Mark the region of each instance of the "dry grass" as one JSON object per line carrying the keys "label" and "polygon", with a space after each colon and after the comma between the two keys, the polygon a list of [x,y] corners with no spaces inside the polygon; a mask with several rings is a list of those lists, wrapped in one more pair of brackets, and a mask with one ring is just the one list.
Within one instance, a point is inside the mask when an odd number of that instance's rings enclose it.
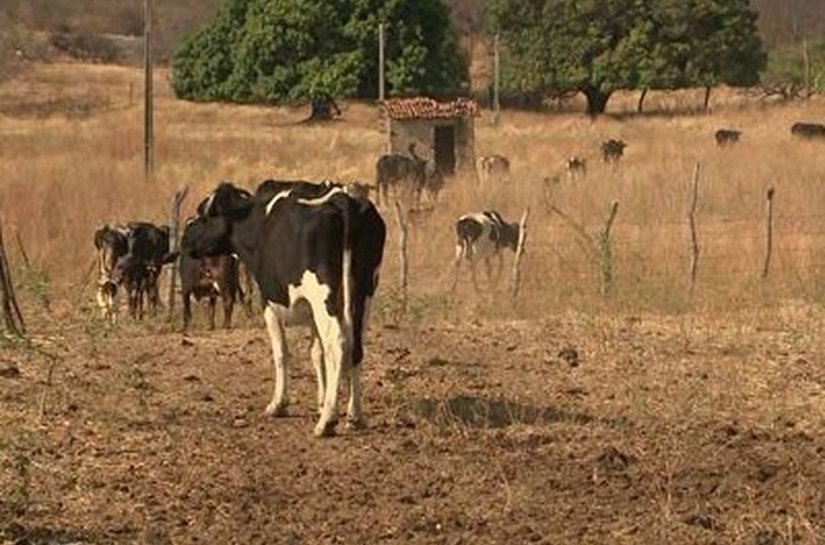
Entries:
{"label": "dry grass", "polygon": [[[370,429],[308,446],[315,388],[300,333],[292,332],[295,416],[273,422],[259,415],[271,388],[270,349],[260,328],[195,334],[185,342],[162,321],[124,322],[113,332],[82,316],[93,295],[78,293],[92,256],[91,232],[102,222],[144,218],[163,222],[172,190],[186,183],[197,197],[226,177],[249,186],[267,176],[372,180],[372,162],[383,146],[375,109],[351,103],[342,122],[312,127],[295,124],[306,111],[181,103],[172,99],[158,77],[158,177],[149,185],[140,176],[140,108],[129,104],[129,84],[139,87],[138,71],[109,67],[41,65],[0,90],[0,165],[3,169],[0,216],[7,233],[18,229],[39,274],[18,276],[36,334],[28,345],[0,346],[0,364],[19,367],[19,376],[0,380],[0,541],[50,542],[127,543],[259,542],[274,535],[286,542],[433,543],[821,543],[825,524],[821,455],[824,451],[823,311],[798,299],[820,301],[817,284],[825,248],[819,170],[823,145],[792,142],[787,129],[794,120],[825,118],[825,102],[747,109],[722,92],[714,115],[586,118],[506,113],[498,130],[485,117],[478,121],[478,154],[503,153],[514,161],[512,183],[480,189],[474,180],[453,180],[433,211],[413,215],[410,322],[395,328],[397,265],[393,216],[378,318],[372,327],[363,380]],[[449,294],[454,218],[462,212],[494,207],[514,220],[527,205],[532,207],[522,299],[514,310],[500,303],[504,288],[476,295],[467,284]],[[621,204],[614,230],[615,286],[609,298],[598,295],[598,267],[587,258],[570,226],[547,210],[552,203],[594,233],[614,199]],[[692,166],[703,163],[698,217],[702,250],[695,313],[685,313],[688,248],[686,221]],[[774,265],[767,283],[760,282],[765,189],[777,187],[777,233]],[[546,188],[570,153],[590,158],[589,177]],[[629,142],[626,159],[615,172],[597,162],[598,143],[611,136]],[[716,150],[711,133],[722,125],[746,131],[739,148]],[[698,95],[651,96],[651,108],[691,104]],[[55,104],[92,104],[87,116],[55,114]],[[615,112],[633,107],[633,96],[621,96]],[[561,354],[572,349],[579,355],[575,366]],[[51,313],[30,308],[50,302]]]}
{"label": "dry grass", "polygon": [[[525,267],[522,316],[538,316],[550,308],[604,305],[598,293],[598,266],[587,259],[572,229],[548,209],[553,203],[595,234],[614,199],[621,205],[614,229],[615,286],[607,304],[632,309],[678,310],[685,308],[688,255],[687,211],[692,167],[697,160],[702,164],[698,218],[701,251],[696,304],[723,309],[788,297],[820,300],[816,281],[823,266],[825,215],[819,208],[824,196],[820,167],[823,145],[793,141],[787,128],[797,119],[820,120],[825,116],[825,102],[818,98],[806,104],[743,106],[745,99],[732,91],[716,91],[713,115],[670,115],[667,109],[688,108],[702,100],[698,93],[652,94],[647,109],[664,113],[638,117],[617,114],[594,121],[577,114],[505,113],[498,129],[484,116],[477,123],[477,154],[502,153],[513,160],[513,181],[507,186],[480,189],[474,180],[453,180],[434,211],[417,215],[412,240],[412,293],[421,309],[454,309],[458,314],[494,308],[495,297],[475,296],[462,285],[459,298],[447,298],[454,217],[467,211],[495,208],[514,220],[528,204],[533,208]],[[0,165],[5,173],[0,203],[4,226],[19,231],[35,264],[47,272],[58,295],[82,281],[91,257],[91,233],[99,223],[143,218],[163,222],[173,188],[188,184],[196,197],[207,192],[218,180],[229,179],[247,185],[271,176],[371,181],[374,161],[383,146],[377,109],[363,104],[348,104],[344,121],[323,126],[298,126],[304,110],[184,103],[170,96],[163,71],[157,75],[157,181],[144,183],[141,175],[140,72],[129,68],[73,65],[39,65],[17,79],[0,86]],[[769,185],[777,189],[775,258],[768,282],[758,281],[764,253],[764,194]],[[598,143],[611,136],[629,142],[624,162],[614,171],[598,162]],[[589,177],[576,182],[564,178],[561,164],[572,153],[589,158]],[[721,126],[744,130],[744,141],[733,150],[716,149],[711,133]],[[386,261],[386,288],[392,286],[396,264],[393,239]],[[614,114],[633,110],[635,95],[616,96]],[[543,180],[562,174],[560,184],[548,186]],[[184,210],[191,210],[198,199],[190,198]],[[64,104],[68,115],[54,112]]]}

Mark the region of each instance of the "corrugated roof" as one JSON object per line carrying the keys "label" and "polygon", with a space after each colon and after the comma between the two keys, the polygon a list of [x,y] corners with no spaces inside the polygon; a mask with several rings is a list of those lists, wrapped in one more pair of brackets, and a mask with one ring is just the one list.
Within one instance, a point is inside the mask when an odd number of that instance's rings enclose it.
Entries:
{"label": "corrugated roof", "polygon": [[381,103],[385,112],[391,119],[437,119],[463,117],[473,117],[478,115],[479,107],[473,99],[463,97],[449,102],[439,102],[429,97],[416,97],[414,98],[401,98],[385,100]]}

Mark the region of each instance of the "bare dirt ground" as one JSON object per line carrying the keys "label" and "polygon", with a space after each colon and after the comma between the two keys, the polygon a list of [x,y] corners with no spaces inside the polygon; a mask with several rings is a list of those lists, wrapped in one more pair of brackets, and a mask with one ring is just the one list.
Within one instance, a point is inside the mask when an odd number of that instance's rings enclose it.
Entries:
{"label": "bare dirt ground", "polygon": [[825,377],[821,310],[787,303],[779,307],[710,318],[562,314],[531,322],[476,322],[391,325],[373,324],[364,374],[368,429],[321,440],[312,437],[315,386],[304,331],[292,331],[292,416],[275,420],[262,415],[272,389],[268,342],[261,327],[194,335],[186,340],[155,322],[144,326],[126,324],[107,334],[95,329],[66,330],[63,341],[0,349],[0,543],[244,543],[634,543],[749,544],[822,543],[825,538]]}

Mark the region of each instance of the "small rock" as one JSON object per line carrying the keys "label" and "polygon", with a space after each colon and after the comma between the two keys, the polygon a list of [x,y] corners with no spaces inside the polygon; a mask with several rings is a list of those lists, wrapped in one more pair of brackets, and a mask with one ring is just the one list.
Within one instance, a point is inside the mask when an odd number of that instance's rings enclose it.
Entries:
{"label": "small rock", "polygon": [[719,528],[719,524],[712,516],[705,514],[692,514],[684,518],[684,523],[688,525],[700,527],[709,530],[715,530]]}
{"label": "small rock", "polygon": [[232,425],[232,427],[237,428],[244,428],[248,426],[248,422],[245,417],[240,416],[236,416],[233,420]]}
{"label": "small rock", "polygon": [[579,355],[576,347],[569,346],[564,348],[558,353],[558,357],[567,362],[569,366],[574,368],[579,365]]}
{"label": "small rock", "polygon": [[194,346],[194,342],[189,339],[185,337],[184,336],[181,340],[181,346],[190,347]]}
{"label": "small rock", "polygon": [[4,378],[15,379],[20,378],[21,373],[18,367],[15,363],[11,362],[0,362],[0,377]]}

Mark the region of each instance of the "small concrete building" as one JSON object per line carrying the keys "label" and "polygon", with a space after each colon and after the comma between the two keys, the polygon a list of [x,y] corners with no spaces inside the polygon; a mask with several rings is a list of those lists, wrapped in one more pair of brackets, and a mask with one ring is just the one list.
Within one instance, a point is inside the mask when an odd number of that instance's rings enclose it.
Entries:
{"label": "small concrete building", "polygon": [[416,154],[428,159],[434,159],[443,174],[451,175],[461,171],[475,171],[474,134],[474,119],[480,113],[476,102],[468,98],[461,98],[448,102],[438,102],[430,98],[423,97],[391,99],[384,101],[382,105],[388,132],[389,148],[391,153],[407,153],[411,144],[416,144]]}

